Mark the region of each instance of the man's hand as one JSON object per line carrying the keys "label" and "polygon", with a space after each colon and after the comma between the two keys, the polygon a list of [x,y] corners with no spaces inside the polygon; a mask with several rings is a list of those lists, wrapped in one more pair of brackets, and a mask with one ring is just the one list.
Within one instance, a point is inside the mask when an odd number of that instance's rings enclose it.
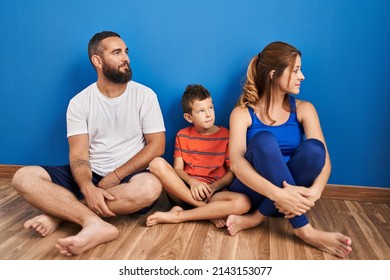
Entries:
{"label": "man's hand", "polygon": [[84,194],[86,205],[94,212],[100,216],[105,217],[110,217],[115,216],[115,212],[114,214],[108,207],[105,200],[113,200],[116,198],[107,191],[98,187],[93,186],[93,187],[88,188],[88,189]]}

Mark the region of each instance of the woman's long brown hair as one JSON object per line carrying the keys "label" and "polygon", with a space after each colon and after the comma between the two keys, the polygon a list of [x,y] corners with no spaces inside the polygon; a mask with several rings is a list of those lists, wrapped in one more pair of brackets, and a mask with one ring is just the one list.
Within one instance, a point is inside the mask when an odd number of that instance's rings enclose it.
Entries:
{"label": "woman's long brown hair", "polygon": [[[249,105],[255,106],[261,98],[265,101],[264,112],[265,116],[270,120],[272,124],[276,122],[270,117],[269,110],[273,100],[273,93],[277,88],[279,80],[285,69],[290,66],[292,72],[294,67],[297,55],[301,56],[301,52],[293,46],[283,42],[273,42],[268,45],[257,55],[250,61],[247,71],[247,76],[243,88],[243,92],[240,97],[237,105],[240,106],[245,107]],[[290,110],[287,94],[282,105],[287,109],[285,110]],[[274,70],[275,71],[271,79],[271,73]]]}

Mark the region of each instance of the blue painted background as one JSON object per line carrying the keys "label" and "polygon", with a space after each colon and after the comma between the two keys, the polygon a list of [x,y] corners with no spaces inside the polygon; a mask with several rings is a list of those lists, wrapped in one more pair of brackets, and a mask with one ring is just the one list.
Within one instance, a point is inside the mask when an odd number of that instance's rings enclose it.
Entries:
{"label": "blue painted background", "polygon": [[331,156],[333,168],[329,183],[338,184],[390,187],[389,159],[390,155],[390,114],[388,108],[390,104],[390,34],[389,21],[390,1],[382,0],[341,1],[337,0],[266,1],[254,0],[199,0],[183,1],[177,0],[113,1],[91,0],[37,1],[1,0],[0,5],[0,107],[0,164],[61,164],[67,162],[68,150],[66,135],[65,113],[69,99],[97,78],[87,56],[87,42],[94,33],[104,30],[112,30],[120,33],[130,49],[131,64],[135,80],[151,87],[158,94],[167,127],[167,147],[165,157],[170,161],[175,132],[186,124],[182,117],[180,99],[185,86],[190,83],[200,83],[207,87],[213,95],[217,114],[217,123],[228,127],[229,115],[239,95],[249,59],[271,41],[280,40],[295,45],[303,52],[303,71],[306,78],[301,88],[300,98],[313,102],[319,113]]}

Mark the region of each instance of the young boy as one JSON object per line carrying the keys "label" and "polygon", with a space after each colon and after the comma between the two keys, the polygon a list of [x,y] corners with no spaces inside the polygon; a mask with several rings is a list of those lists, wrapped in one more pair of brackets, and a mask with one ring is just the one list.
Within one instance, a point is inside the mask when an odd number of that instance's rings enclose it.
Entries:
{"label": "young boy", "polygon": [[214,124],[215,118],[214,108],[211,96],[207,89],[200,85],[188,85],[182,97],[182,105],[185,119],[193,125],[182,129],[177,133],[174,154],[174,168],[162,158],[156,158],[149,164],[150,172],[159,178],[170,200],[177,205],[167,212],[156,212],[148,217],[146,221],[147,226],[152,226],[161,223],[179,223],[184,221],[209,219],[219,228],[225,226],[226,217],[231,214],[246,213],[250,207],[250,201],[245,195],[225,190],[235,177],[229,167],[230,163],[228,153],[229,130],[225,128]]}

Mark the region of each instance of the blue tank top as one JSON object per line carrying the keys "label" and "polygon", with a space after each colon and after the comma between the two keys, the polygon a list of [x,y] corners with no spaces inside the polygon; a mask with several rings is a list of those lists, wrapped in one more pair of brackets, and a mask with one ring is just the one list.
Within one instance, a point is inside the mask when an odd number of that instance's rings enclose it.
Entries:
{"label": "blue tank top", "polygon": [[291,111],[288,120],[284,124],[272,126],[267,125],[261,122],[261,121],[254,112],[253,108],[249,107],[248,108],[251,117],[252,123],[250,127],[248,127],[247,134],[247,144],[256,133],[264,130],[272,132],[275,136],[284,158],[286,163],[290,158],[293,153],[303,141],[303,137],[304,133],[302,125],[298,121],[296,111],[296,102],[294,97],[289,96],[289,102]]}

